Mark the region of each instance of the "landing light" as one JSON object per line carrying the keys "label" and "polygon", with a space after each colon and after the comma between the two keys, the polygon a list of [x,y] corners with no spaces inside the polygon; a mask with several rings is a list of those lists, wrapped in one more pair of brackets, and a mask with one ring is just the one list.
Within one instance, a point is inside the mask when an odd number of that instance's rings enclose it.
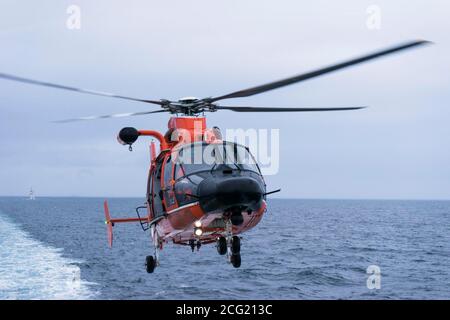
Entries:
{"label": "landing light", "polygon": [[198,220],[194,222],[194,226],[197,228],[199,228],[203,225],[202,224],[200,220]]}
{"label": "landing light", "polygon": [[201,236],[203,233],[202,229],[198,228],[195,228],[194,230],[194,234],[197,236]]}

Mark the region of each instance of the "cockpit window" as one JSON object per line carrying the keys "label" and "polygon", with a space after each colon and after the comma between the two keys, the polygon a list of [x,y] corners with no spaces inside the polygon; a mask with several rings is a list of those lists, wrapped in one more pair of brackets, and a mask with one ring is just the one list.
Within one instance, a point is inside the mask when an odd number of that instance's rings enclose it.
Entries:
{"label": "cockpit window", "polygon": [[205,171],[211,171],[215,169],[220,165],[224,165],[230,169],[245,170],[250,170],[259,173],[258,167],[253,157],[246,147],[232,142],[214,143],[209,144],[204,142],[198,142],[184,146],[180,149],[176,158],[177,165],[176,178],[198,172]]}

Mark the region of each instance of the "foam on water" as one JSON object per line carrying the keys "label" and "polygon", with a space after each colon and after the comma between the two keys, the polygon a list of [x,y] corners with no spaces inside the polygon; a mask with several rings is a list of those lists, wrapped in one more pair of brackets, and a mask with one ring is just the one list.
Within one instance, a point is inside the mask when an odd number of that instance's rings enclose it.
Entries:
{"label": "foam on water", "polygon": [[94,284],[81,280],[80,275],[80,268],[74,264],[80,261],[70,260],[62,256],[62,250],[57,248],[47,246],[40,242],[33,239],[17,225],[13,223],[7,218],[0,213],[0,299],[86,299],[94,297],[96,293],[90,289]]}

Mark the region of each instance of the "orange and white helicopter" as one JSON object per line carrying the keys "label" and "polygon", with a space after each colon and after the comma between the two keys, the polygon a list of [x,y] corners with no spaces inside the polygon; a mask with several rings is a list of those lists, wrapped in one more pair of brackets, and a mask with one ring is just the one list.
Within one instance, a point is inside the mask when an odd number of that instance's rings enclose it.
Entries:
{"label": "orange and white helicopter", "polygon": [[[170,118],[166,134],[151,130],[139,130],[129,127],[123,128],[118,135],[119,142],[130,147],[140,137],[146,136],[155,138],[159,143],[159,152],[154,142],[150,144],[151,163],[149,171],[145,206],[136,208],[137,218],[111,218],[107,201],[104,202],[104,207],[109,245],[113,243],[113,227],[118,223],[137,222],[146,230],[150,229],[153,242],[154,256],[146,256],[146,270],[151,274],[159,263],[159,252],[167,242],[189,246],[194,251],[204,244],[215,243],[219,254],[226,255],[233,266],[237,268],[241,265],[240,244],[240,234],[256,226],[261,220],[266,210],[266,196],[279,190],[267,192],[265,182],[258,165],[247,147],[233,142],[224,141],[218,127],[207,128],[204,113],[225,110],[237,112],[306,112],[355,110],[365,107],[319,108],[294,108],[238,106],[227,106],[216,104],[221,100],[247,97],[310,79],[383,56],[429,43],[421,40],[406,43],[344,62],[292,77],[224,95],[199,99],[191,97],[174,101],[162,99],[158,100],[141,99],[72,87],[24,78],[0,73],[0,78],[49,87],[158,105],[161,109],[144,112],[99,116],[94,116],[58,121],[60,122],[140,115],[165,112],[176,115]],[[140,210],[145,210],[145,214],[140,215]]]}

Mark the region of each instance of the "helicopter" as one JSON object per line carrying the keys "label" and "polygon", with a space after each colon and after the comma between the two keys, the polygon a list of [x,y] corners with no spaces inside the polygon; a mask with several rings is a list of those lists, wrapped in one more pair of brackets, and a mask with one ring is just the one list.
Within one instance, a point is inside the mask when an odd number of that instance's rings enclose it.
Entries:
{"label": "helicopter", "polygon": [[311,79],[384,56],[431,43],[424,40],[415,40],[302,74],[242,90],[215,97],[200,98],[188,97],[175,100],[149,100],[67,86],[0,73],[0,78],[31,84],[89,94],[140,102],[159,106],[160,109],[141,112],[84,117],[55,121],[66,122],[165,113],[171,114],[167,132],[163,134],[154,130],[141,130],[131,127],[126,127],[120,130],[117,140],[131,150],[134,143],[142,137],[150,137],[159,142],[158,148],[154,140],[150,144],[150,166],[148,175],[145,205],[136,208],[137,217],[111,218],[107,199],[103,204],[109,247],[113,245],[113,227],[119,223],[139,222],[144,231],[150,230],[154,254],[146,257],[146,271],[151,274],[160,263],[159,253],[167,243],[189,246],[193,251],[207,244],[215,244],[219,255],[225,255],[234,268],[241,267],[241,234],[255,227],[262,219],[267,209],[267,196],[281,190],[267,191],[266,184],[258,164],[247,146],[224,140],[219,127],[207,128],[205,113],[227,110],[237,112],[307,112],[345,111],[362,109],[366,106],[323,108],[296,108],[274,107],[236,106],[221,105],[216,102],[223,100],[248,97]]}

